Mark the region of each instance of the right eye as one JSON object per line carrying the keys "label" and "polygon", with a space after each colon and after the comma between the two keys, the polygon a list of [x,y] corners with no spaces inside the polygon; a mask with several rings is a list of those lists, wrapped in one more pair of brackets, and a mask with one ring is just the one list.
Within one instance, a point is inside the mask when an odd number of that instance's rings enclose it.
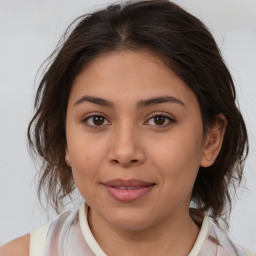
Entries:
{"label": "right eye", "polygon": [[104,116],[100,115],[92,115],[88,117],[86,117],[83,121],[83,123],[86,123],[86,125],[90,126],[95,128],[107,125],[111,124],[110,123]]}

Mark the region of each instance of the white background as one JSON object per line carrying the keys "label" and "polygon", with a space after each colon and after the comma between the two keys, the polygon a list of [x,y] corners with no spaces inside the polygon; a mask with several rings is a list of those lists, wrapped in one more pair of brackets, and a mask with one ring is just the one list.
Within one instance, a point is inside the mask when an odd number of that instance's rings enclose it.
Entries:
{"label": "white background", "polygon": [[[91,1],[87,0],[46,0],[42,1],[36,0],[0,0],[0,164],[1,168],[0,175],[0,244],[29,232],[34,228],[47,222],[47,215],[40,206],[36,197],[36,169],[32,162],[27,151],[26,129],[33,112],[33,99],[37,85],[34,81],[39,66],[53,50],[64,30],[71,21],[81,14],[94,10],[112,1],[100,0]],[[231,217],[230,237],[247,248],[256,251],[256,118],[256,84],[256,0],[175,0],[182,6],[204,21],[214,35],[220,47],[224,57],[233,75],[236,84],[241,111],[244,115],[248,128],[250,143],[250,153],[245,168],[246,181],[242,184],[248,188],[241,188],[238,192],[239,200],[236,201]]]}

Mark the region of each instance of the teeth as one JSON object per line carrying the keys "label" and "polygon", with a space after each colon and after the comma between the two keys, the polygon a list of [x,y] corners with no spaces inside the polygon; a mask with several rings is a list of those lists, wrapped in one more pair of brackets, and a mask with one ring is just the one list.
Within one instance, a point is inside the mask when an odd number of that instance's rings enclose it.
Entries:
{"label": "teeth", "polygon": [[136,187],[117,187],[117,189],[124,190],[132,190],[141,188],[143,187],[138,186]]}

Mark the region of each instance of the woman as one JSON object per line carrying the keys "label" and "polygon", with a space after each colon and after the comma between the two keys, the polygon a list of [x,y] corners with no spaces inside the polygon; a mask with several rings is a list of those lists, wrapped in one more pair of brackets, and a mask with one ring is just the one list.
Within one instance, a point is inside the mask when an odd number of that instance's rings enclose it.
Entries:
{"label": "woman", "polygon": [[53,54],[53,59],[40,84],[35,101],[36,113],[29,126],[28,134],[31,147],[43,158],[43,171],[38,189],[47,188],[49,202],[53,204],[58,212],[64,198],[72,193],[76,186],[85,201],[78,212],[64,212],[54,221],[8,244],[2,248],[2,254],[8,256],[13,252],[22,255],[187,255],[249,255],[230,240],[220,228],[221,220],[227,221],[231,204],[229,185],[242,181],[243,163],[248,151],[246,127],[242,116],[235,103],[236,98],[234,85],[230,74],[222,59],[217,46],[211,34],[199,20],[171,2],[154,0],[112,5],[105,9],[79,18],[74,29]]}

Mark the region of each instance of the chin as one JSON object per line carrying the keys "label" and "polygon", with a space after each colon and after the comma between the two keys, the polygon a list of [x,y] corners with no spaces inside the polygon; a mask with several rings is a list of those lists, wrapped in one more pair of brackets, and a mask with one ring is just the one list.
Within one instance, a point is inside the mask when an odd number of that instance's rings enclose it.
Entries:
{"label": "chin", "polygon": [[109,224],[120,230],[133,231],[137,231],[149,228],[150,226],[154,225],[152,218],[148,218],[148,214],[138,213],[139,212],[128,213],[126,210],[125,212],[113,213],[108,220]]}
{"label": "chin", "polygon": [[132,222],[129,218],[129,220],[124,219],[126,220],[121,220],[113,221],[112,225],[116,228],[120,230],[131,231],[138,231],[146,229],[150,227],[150,224],[144,220],[132,220]]}

